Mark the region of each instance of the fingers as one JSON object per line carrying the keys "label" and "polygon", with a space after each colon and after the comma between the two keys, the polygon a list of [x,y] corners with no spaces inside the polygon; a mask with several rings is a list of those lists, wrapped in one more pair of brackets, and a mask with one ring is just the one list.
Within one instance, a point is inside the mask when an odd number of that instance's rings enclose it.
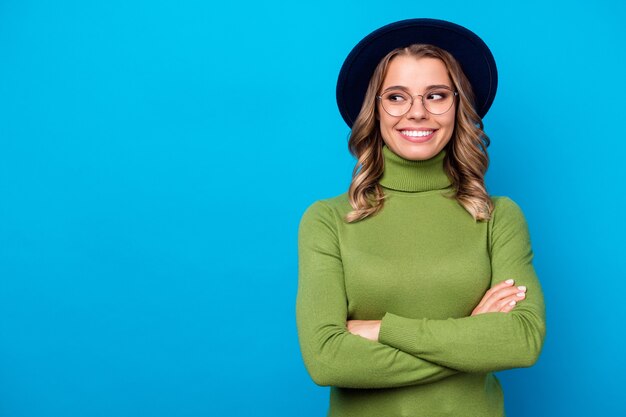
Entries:
{"label": "fingers", "polygon": [[526,287],[524,286],[514,286],[514,280],[506,280],[496,285],[486,292],[482,300],[472,313],[473,315],[490,312],[508,312],[512,310],[519,301],[525,299]]}
{"label": "fingers", "polygon": [[522,286],[508,286],[510,287],[501,288],[491,294],[483,305],[483,309],[490,311],[499,311],[505,305],[510,303],[510,301],[519,301],[525,298],[526,287]]}
{"label": "fingers", "polygon": [[497,303],[496,308],[501,312],[508,312],[512,310],[517,304],[519,302],[525,299],[525,291],[519,291],[503,299]]}
{"label": "fingers", "polygon": [[508,302],[498,311],[506,313],[512,311],[515,306],[516,306],[517,302],[516,300],[512,300]]}
{"label": "fingers", "polygon": [[498,284],[491,288],[486,292],[478,306],[478,308],[482,307],[488,301],[489,301],[492,295],[499,290],[511,287],[514,283],[514,279],[509,279]]}

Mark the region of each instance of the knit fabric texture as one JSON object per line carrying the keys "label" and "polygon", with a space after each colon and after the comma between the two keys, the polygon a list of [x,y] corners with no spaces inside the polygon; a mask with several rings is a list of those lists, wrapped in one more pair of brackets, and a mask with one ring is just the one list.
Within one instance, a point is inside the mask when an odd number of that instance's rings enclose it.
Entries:
{"label": "knit fabric texture", "polygon": [[[507,197],[492,197],[495,207],[491,220],[479,223],[451,196],[454,191],[443,167],[445,150],[427,161],[406,161],[384,147],[385,171],[380,181],[386,196],[383,209],[376,215],[355,223],[348,223],[343,219],[351,209],[346,194],[312,204],[302,217],[299,232],[299,278],[296,311],[299,342],[305,366],[316,384],[331,387],[328,416],[335,417],[434,417],[439,416],[504,417],[503,393],[494,371],[529,366],[535,363],[540,353],[545,335],[545,311],[542,291],[532,264],[533,254],[526,220],[518,205]],[[527,286],[526,297],[509,313],[470,314],[490,287],[507,279],[515,279],[515,286]],[[382,320],[379,340],[375,342],[347,332],[346,320]]]}

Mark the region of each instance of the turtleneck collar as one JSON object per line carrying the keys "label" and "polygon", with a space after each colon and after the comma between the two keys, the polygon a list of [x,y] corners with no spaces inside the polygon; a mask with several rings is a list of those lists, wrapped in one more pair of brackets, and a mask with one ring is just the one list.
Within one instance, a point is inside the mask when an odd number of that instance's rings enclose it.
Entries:
{"label": "turtleneck collar", "polygon": [[383,146],[384,166],[384,172],[379,182],[383,187],[394,190],[408,192],[417,192],[444,189],[448,187],[452,184],[445,171],[443,163],[446,152],[445,149],[435,156],[427,160],[414,161],[404,159],[393,152],[387,146]]}

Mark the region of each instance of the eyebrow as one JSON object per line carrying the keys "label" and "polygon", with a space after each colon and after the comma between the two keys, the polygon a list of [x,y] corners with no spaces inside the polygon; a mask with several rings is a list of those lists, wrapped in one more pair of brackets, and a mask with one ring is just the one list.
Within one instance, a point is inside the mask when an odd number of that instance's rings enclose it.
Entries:
{"label": "eyebrow", "polygon": [[[430,85],[425,88],[425,92],[435,88],[444,88],[451,89],[453,88],[449,86],[444,84],[438,84],[434,85]],[[391,90],[400,89],[409,92],[409,90],[406,86],[397,86],[391,86],[382,91],[384,92],[383,93]]]}

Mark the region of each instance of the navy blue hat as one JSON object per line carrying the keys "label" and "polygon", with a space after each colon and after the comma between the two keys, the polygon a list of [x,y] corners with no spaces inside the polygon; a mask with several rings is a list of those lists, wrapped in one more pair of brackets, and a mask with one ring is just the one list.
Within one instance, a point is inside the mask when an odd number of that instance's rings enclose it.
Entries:
{"label": "navy blue hat", "polygon": [[485,43],[475,34],[462,26],[442,20],[420,18],[399,21],[384,26],[369,34],[354,47],[344,62],[339,74],[336,93],[339,110],[346,123],[351,127],[359,114],[371,76],[382,58],[394,49],[415,44],[431,44],[447,51],[459,62],[463,71],[471,83],[475,97],[475,110],[481,118],[485,116],[495,97],[498,81],[496,64],[493,55]]}

